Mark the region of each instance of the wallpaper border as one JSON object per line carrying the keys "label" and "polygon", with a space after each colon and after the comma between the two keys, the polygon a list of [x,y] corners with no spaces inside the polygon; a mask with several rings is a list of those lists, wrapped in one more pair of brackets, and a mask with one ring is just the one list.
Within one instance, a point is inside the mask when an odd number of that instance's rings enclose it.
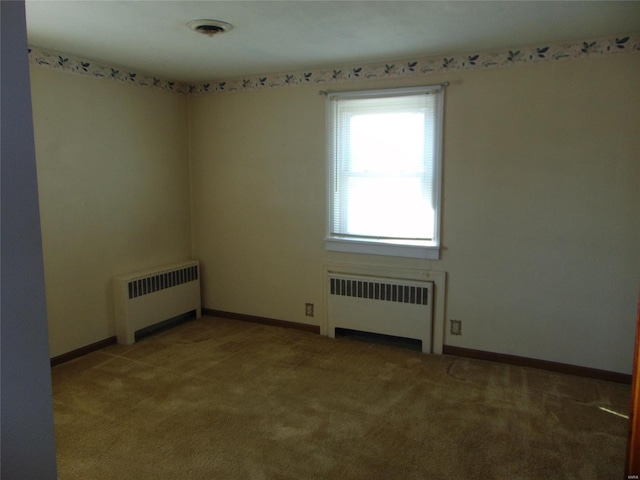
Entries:
{"label": "wallpaper border", "polygon": [[137,72],[126,67],[105,65],[91,60],[76,57],[63,53],[29,46],[28,51],[30,64],[61,71],[108,80],[120,83],[135,85],[181,94],[186,94],[188,90],[188,84]]}
{"label": "wallpaper border", "polygon": [[34,47],[29,48],[29,60],[31,64],[88,76],[182,94],[202,95],[314,84],[319,85],[404,77],[417,77],[440,73],[470,70],[479,70],[532,63],[545,63],[613,54],[640,52],[640,33],[634,33],[579,41],[515,48],[507,50],[405,59],[374,63],[364,63],[334,68],[318,69],[243,77],[226,80],[214,80],[189,84],[165,79],[152,75],[138,73],[127,68],[102,65],[96,62]]}

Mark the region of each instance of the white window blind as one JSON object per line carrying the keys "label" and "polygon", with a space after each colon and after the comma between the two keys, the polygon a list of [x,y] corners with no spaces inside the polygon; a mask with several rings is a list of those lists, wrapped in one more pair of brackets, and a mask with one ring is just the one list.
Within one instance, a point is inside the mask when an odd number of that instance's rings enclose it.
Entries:
{"label": "white window blind", "polygon": [[439,247],[440,162],[441,148],[442,86],[405,89],[329,94],[331,176],[330,189],[329,240],[430,247]]}

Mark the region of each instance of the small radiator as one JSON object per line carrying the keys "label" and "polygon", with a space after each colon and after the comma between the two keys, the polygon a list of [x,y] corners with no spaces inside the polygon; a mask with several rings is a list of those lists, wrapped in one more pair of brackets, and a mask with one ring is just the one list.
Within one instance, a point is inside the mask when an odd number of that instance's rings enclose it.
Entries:
{"label": "small radiator", "polygon": [[422,351],[428,353],[432,352],[433,282],[373,277],[330,273],[329,277],[328,322],[328,335],[334,339],[336,328],[343,328],[365,332],[389,335],[419,340],[422,342]]}
{"label": "small radiator", "polygon": [[148,271],[120,276],[113,278],[116,334],[118,343],[129,345],[134,344],[136,331],[195,310],[197,319],[201,317],[201,306],[199,264],[196,260],[182,263],[163,267]]}

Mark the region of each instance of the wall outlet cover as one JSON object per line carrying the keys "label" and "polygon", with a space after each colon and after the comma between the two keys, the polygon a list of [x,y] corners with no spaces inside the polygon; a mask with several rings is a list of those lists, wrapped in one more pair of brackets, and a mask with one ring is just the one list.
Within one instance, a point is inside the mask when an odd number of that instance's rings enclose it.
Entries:
{"label": "wall outlet cover", "polygon": [[450,322],[450,334],[453,335],[460,335],[462,334],[461,329],[461,323],[463,323],[459,320],[455,320],[451,319]]}
{"label": "wall outlet cover", "polygon": [[312,303],[305,303],[305,315],[308,316],[313,317],[314,315],[314,304]]}

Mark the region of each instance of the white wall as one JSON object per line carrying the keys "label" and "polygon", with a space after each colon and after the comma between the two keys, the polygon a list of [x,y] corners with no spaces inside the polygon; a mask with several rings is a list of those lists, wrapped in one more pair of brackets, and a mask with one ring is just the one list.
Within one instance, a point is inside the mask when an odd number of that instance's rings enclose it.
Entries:
{"label": "white wall", "polygon": [[304,323],[314,320],[304,316],[304,302],[310,302],[320,307],[325,209],[324,108],[323,98],[308,89],[285,88],[251,93],[190,98],[190,142],[192,173],[193,237],[194,254],[203,263],[203,307]]}
{"label": "white wall", "polygon": [[[639,55],[609,56],[591,59],[435,75],[423,83],[452,82],[446,93],[442,260],[428,261],[342,254],[324,251],[325,215],[325,105],[315,86],[189,97],[194,255],[203,262],[203,307],[319,325],[323,315],[322,264],[328,261],[345,261],[448,271],[446,318],[462,320],[463,336],[446,336],[445,344],[626,373],[631,373],[635,314],[640,273],[640,136],[640,95],[637,88],[640,66]],[[416,84],[415,78],[345,85],[345,90]],[[304,317],[304,302],[316,303],[316,318]]]}
{"label": "white wall", "polygon": [[1,213],[0,314],[1,318],[0,355],[1,379],[0,476],[5,480],[52,480],[56,478],[56,466],[50,372],[48,351],[45,294],[42,253],[38,208],[38,198],[31,112],[24,1],[0,2],[2,75],[1,84]]}
{"label": "white wall", "polygon": [[445,175],[445,243],[444,268],[450,273],[448,317],[463,320],[463,336],[446,338],[449,344],[628,373],[632,368],[635,308],[640,276],[640,154],[640,93],[636,85],[640,72],[640,57],[612,57],[481,72],[452,87],[448,109]]}
{"label": "white wall", "polygon": [[34,66],[31,70],[34,121],[49,323],[51,355],[56,356],[115,335],[111,280],[113,276],[188,259],[191,251],[186,97],[180,95],[92,78]]}

